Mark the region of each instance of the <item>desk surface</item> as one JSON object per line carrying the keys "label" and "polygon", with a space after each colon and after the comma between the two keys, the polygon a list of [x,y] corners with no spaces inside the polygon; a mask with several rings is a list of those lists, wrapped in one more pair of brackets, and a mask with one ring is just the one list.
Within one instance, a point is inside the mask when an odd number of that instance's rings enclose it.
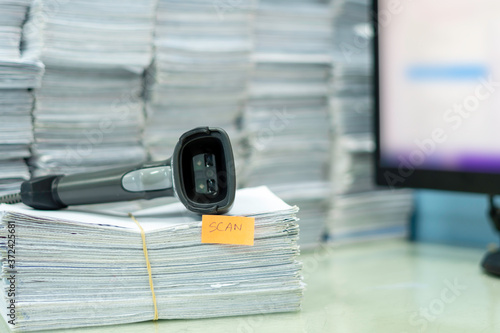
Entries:
{"label": "desk surface", "polygon": [[154,333],[191,332],[233,332],[237,333],[268,332],[395,332],[500,332],[500,280],[484,275],[478,266],[484,251],[433,245],[414,244],[402,241],[381,242],[327,248],[301,255],[304,266],[305,281],[308,285],[303,304],[303,310],[298,313],[276,314],[197,320],[174,320],[105,327],[56,331],[78,333],[105,333],[118,332],[123,333],[150,332]]}

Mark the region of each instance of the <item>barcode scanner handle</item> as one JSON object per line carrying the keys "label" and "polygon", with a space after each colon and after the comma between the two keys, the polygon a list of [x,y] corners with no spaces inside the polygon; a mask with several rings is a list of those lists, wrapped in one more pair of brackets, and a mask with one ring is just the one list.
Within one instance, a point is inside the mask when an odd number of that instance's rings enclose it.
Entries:
{"label": "barcode scanner handle", "polygon": [[125,167],[96,172],[67,175],[55,175],[35,178],[24,182],[21,186],[21,199],[25,204],[37,209],[59,209],[74,205],[104,203],[145,199],[150,199],[174,195],[172,177],[172,172],[169,160],[159,163]]}

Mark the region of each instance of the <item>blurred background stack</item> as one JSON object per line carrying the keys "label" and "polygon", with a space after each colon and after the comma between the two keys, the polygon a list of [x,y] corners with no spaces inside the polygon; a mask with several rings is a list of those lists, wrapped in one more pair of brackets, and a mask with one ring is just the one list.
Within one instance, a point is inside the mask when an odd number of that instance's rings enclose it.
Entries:
{"label": "blurred background stack", "polygon": [[152,56],[152,46],[156,0],[133,1],[89,0],[56,1],[44,0],[43,15],[45,22],[42,34],[43,46],[41,58],[46,67],[41,89],[37,91],[34,118],[34,135],[33,156],[31,160],[35,175],[54,173],[67,173],[98,170],[124,164],[139,163],[147,158],[141,141],[144,122],[143,81],[145,68],[150,64]]}
{"label": "blurred background stack", "polygon": [[[29,174],[23,159],[30,157],[29,144],[34,140],[30,162],[34,175],[101,170],[118,165],[139,163],[147,159],[160,160],[170,156],[180,135],[191,128],[205,125],[222,127],[230,134],[235,155],[239,187],[266,185],[290,204],[300,206],[301,248],[315,247],[327,233],[330,240],[340,242],[406,234],[412,200],[410,192],[377,189],[372,184],[373,134],[372,130],[373,106],[371,87],[371,31],[369,27],[368,0],[268,0],[237,2],[221,0],[126,0],[119,3],[109,0],[35,1],[30,14],[44,19],[27,19],[31,1],[0,0],[0,117],[0,172],[0,191],[13,193]],[[168,202],[168,200],[148,202],[147,206]],[[35,94],[28,90],[40,86]],[[32,120],[29,115],[35,103]]]}
{"label": "blurred background stack", "polygon": [[173,149],[181,134],[188,130],[198,126],[215,126],[224,128],[228,133],[232,141],[237,167],[241,167],[240,161],[243,151],[240,147],[240,137],[238,125],[246,99],[246,95],[251,63],[252,42],[251,38],[254,6],[253,1],[240,2],[233,6],[230,2],[206,0],[160,0],[157,13],[154,61],[148,73],[147,106],[148,119],[145,134],[145,141],[153,160],[165,159],[171,156]]}
{"label": "blurred background stack", "polygon": [[39,14],[39,7],[31,0],[22,1],[0,0],[0,120],[0,195],[11,194],[19,191],[20,183],[30,177],[29,169],[25,161],[30,155],[29,146],[33,139],[31,115],[34,99],[32,89],[39,86],[43,72],[43,64],[37,60],[37,44],[35,40],[30,40],[28,34],[24,34],[24,29],[32,26],[34,17]]}
{"label": "blurred background stack", "polygon": [[334,30],[333,45],[334,49],[333,82],[331,96],[333,130],[334,134],[331,167],[333,194],[329,215],[329,239],[336,243],[368,240],[378,238],[405,236],[408,231],[408,220],[412,207],[412,195],[410,191],[381,189],[374,186],[373,174],[375,146],[373,128],[374,106],[371,69],[372,53],[371,44],[372,32],[369,25],[369,0],[342,0],[333,2],[334,17],[333,22]]}
{"label": "blurred background stack", "polygon": [[249,90],[249,98],[245,111],[243,124],[249,143],[248,173],[243,176],[246,186],[266,185],[287,202],[300,207],[298,215],[301,232],[300,241],[301,248],[313,247],[319,243],[323,234],[329,198],[328,168],[330,147],[330,132],[328,106],[328,88],[331,70],[331,41],[332,37],[331,14],[328,1],[307,0],[289,1],[261,0],[257,9],[254,30],[255,51],[253,57],[254,65]]}

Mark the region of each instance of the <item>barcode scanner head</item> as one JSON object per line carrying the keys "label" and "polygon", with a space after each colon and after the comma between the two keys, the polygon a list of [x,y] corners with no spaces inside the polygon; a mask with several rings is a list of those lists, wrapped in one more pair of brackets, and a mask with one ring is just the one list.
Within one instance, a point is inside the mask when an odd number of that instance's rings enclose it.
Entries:
{"label": "barcode scanner head", "polygon": [[171,160],[174,189],[175,194],[188,209],[194,212],[203,213],[208,211],[216,213],[224,213],[228,211],[234,202],[236,184],[233,153],[228,135],[222,129],[205,127],[194,129],[182,135],[175,148]]}

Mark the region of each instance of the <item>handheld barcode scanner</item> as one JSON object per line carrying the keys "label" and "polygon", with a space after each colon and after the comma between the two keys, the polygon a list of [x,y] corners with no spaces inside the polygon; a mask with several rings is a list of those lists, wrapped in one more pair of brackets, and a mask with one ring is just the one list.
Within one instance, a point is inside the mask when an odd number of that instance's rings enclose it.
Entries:
{"label": "handheld barcode scanner", "polygon": [[236,186],[232,148],[228,137],[225,131],[219,128],[199,127],[183,134],[176,145],[172,157],[166,161],[149,163],[134,167],[122,168],[91,173],[85,173],[70,175],[55,175],[35,178],[22,184],[20,196],[22,203],[37,209],[51,210],[64,208],[68,206],[155,198],[175,195],[191,211],[201,214],[219,214],[227,212],[233,204]]}

